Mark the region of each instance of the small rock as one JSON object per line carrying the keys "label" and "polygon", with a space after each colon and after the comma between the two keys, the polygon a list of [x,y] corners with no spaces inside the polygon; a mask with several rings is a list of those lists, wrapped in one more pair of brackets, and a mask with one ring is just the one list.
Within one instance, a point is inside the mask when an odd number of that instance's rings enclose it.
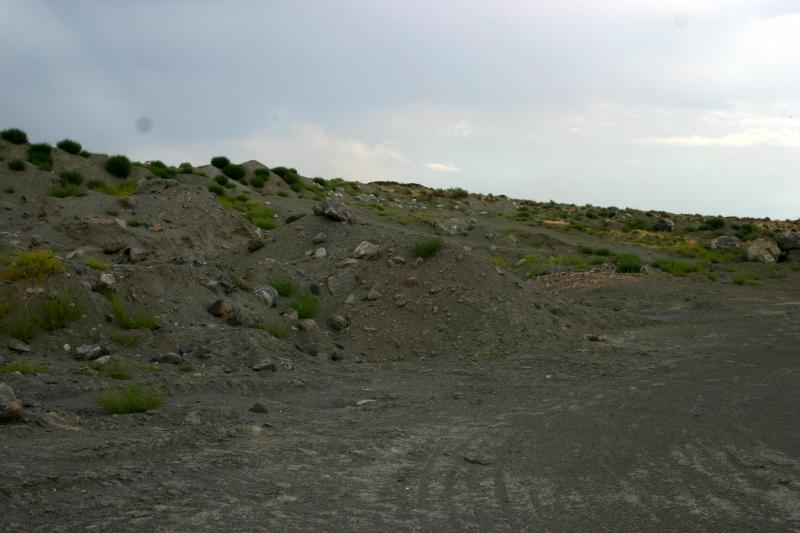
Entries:
{"label": "small rock", "polygon": [[350,326],[350,321],[345,317],[341,315],[333,315],[328,318],[328,324],[331,330],[337,332],[341,331],[345,329]]}
{"label": "small rock", "polygon": [[674,230],[675,224],[671,219],[667,218],[659,218],[653,223],[652,227],[653,231],[665,231],[670,232]]}
{"label": "small rock", "polygon": [[212,303],[208,308],[208,312],[215,316],[221,317],[230,313],[233,311],[233,307],[232,303],[226,300],[219,299]]}
{"label": "small rock", "polygon": [[83,345],[76,348],[76,359],[81,360],[94,360],[108,353],[107,349],[101,345]]}
{"label": "small rock", "polygon": [[316,283],[312,283],[309,287],[309,292],[310,292],[316,296],[321,296],[322,291],[320,285]]}
{"label": "small rock", "polygon": [[111,360],[112,356],[110,355],[105,355],[93,360],[92,362],[99,365],[104,365],[108,363]]}
{"label": "small rock", "polygon": [[254,403],[249,409],[249,411],[256,413],[263,414],[265,414],[269,412],[268,407],[263,404],[259,402]]}
{"label": "small rock", "polygon": [[742,241],[738,237],[729,235],[723,235],[712,240],[709,246],[713,249],[734,249],[738,248],[742,245]]}
{"label": "small rock", "polygon": [[20,416],[22,407],[13,390],[10,386],[5,383],[0,383],[0,422],[4,422],[16,419]]}
{"label": "small rock", "polygon": [[379,252],[379,246],[375,244],[368,241],[362,241],[356,248],[353,253],[353,257],[357,259],[369,259],[376,256]]}
{"label": "small rock", "polygon": [[27,344],[21,341],[14,339],[12,339],[8,344],[9,349],[15,352],[22,353],[26,353],[31,351],[31,347]]}
{"label": "small rock", "polygon": [[356,288],[358,284],[356,277],[351,271],[345,271],[328,278],[327,283],[328,289],[333,296],[341,296],[350,292]]}
{"label": "small rock", "polygon": [[395,256],[391,258],[388,261],[389,266],[401,266],[406,264],[406,259],[401,256]]}
{"label": "small rock", "polygon": [[322,247],[318,247],[315,251],[313,255],[314,258],[320,259],[326,257],[327,255],[326,249]]}
{"label": "small rock", "polygon": [[598,335],[590,334],[585,337],[587,341],[598,342],[605,342],[609,340],[607,336],[603,335]]}
{"label": "small rock", "polygon": [[405,280],[403,284],[407,287],[415,287],[419,284],[417,278],[413,277],[410,277]]}
{"label": "small rock", "polygon": [[357,299],[355,294],[350,294],[345,300],[345,305],[353,305],[356,303]]}
{"label": "small rock", "polygon": [[266,359],[257,363],[250,367],[250,369],[257,372],[268,370],[272,372],[277,372],[277,366],[272,360]]}
{"label": "small rock", "polygon": [[412,264],[412,265],[413,268],[417,268],[423,264],[424,263],[424,259],[422,257],[418,257]]}
{"label": "small rock", "polygon": [[285,220],[285,224],[290,224],[299,220],[306,216],[306,213],[298,213],[300,214],[295,214],[288,216]]}
{"label": "small rock", "polygon": [[101,273],[97,282],[94,286],[93,289],[97,292],[108,295],[114,292],[116,284],[115,278],[113,274],[108,272]]}
{"label": "small rock", "polygon": [[321,244],[326,242],[327,240],[327,236],[325,233],[321,232],[315,235],[312,239],[312,243],[315,244]]}
{"label": "small rock", "polygon": [[751,241],[747,249],[747,257],[748,261],[752,261],[764,263],[776,263],[779,257],[780,257],[781,251],[777,244],[773,241],[761,238]]}
{"label": "small rock", "polygon": [[319,329],[319,327],[315,320],[310,318],[308,319],[303,319],[298,321],[298,326],[300,330],[305,331],[314,331]]}
{"label": "small rock", "polygon": [[278,296],[277,290],[270,286],[264,287],[258,287],[254,290],[254,294],[268,307],[274,307],[276,304]]}
{"label": "small rock", "polygon": [[131,247],[127,249],[126,248],[125,253],[128,257],[131,263],[137,263],[145,260],[150,255],[150,251],[140,248],[135,247]]}
{"label": "small rock", "polygon": [[265,246],[265,242],[261,239],[253,239],[247,243],[247,250],[250,252],[255,252],[261,249]]}
{"label": "small rock", "polygon": [[366,296],[366,300],[371,301],[376,301],[383,297],[382,293],[374,289],[373,289],[368,292]]}
{"label": "small rock", "polygon": [[157,362],[176,365],[182,364],[186,361],[181,356],[176,353],[172,352],[168,352],[160,356],[160,361],[151,361],[153,362]]}
{"label": "small rock", "polygon": [[363,399],[356,401],[355,405],[360,407],[367,404],[376,402],[376,400],[374,399]]}

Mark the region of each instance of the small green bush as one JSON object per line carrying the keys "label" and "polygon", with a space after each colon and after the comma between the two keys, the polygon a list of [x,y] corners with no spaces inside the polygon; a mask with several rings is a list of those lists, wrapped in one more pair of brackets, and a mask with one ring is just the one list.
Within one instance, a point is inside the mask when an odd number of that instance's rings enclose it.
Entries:
{"label": "small green bush", "polygon": [[6,317],[2,323],[2,332],[11,337],[20,340],[24,342],[28,342],[34,338],[39,331],[39,329],[35,321],[28,316],[15,315]]}
{"label": "small green bush", "polygon": [[51,187],[48,191],[48,195],[52,197],[62,198],[71,197],[79,197],[86,196],[86,191],[77,186],[69,184],[61,184]]}
{"label": "small green bush", "polygon": [[181,174],[192,174],[194,170],[192,165],[188,162],[181,162],[178,168],[178,172]]}
{"label": "small green bush", "polygon": [[59,141],[56,146],[60,149],[68,153],[75,155],[79,154],[82,150],[81,144],[73,140],[69,139],[64,139]]}
{"label": "small green bush", "polygon": [[88,368],[94,373],[104,378],[120,380],[128,380],[129,376],[128,369],[129,365],[124,361],[117,359],[114,359],[102,364],[94,362],[89,363]]}
{"label": "small green bush", "polygon": [[83,181],[83,176],[79,172],[73,171],[65,171],[60,174],[60,180],[62,184],[82,185]]}
{"label": "small green bush", "polygon": [[225,191],[223,187],[217,184],[212,184],[208,186],[208,190],[212,193],[218,196],[223,196],[225,195]]}
{"label": "small green bush", "polygon": [[689,273],[698,272],[708,272],[708,268],[701,264],[685,261],[661,259],[652,263],[654,267],[675,276],[683,276]]}
{"label": "small green bush", "polygon": [[47,296],[44,301],[41,315],[36,318],[37,325],[43,329],[49,331],[53,331],[63,329],[79,318],[83,312],[83,307],[82,303],[73,301],[73,299],[65,295],[59,295],[57,296]]}
{"label": "small green bush", "polygon": [[37,143],[30,146],[28,150],[28,161],[33,164],[38,166],[41,169],[47,171],[52,170],[53,163],[52,156],[52,147],[46,143]]}
{"label": "small green bush", "polygon": [[269,284],[276,289],[279,295],[286,297],[291,295],[296,289],[296,285],[291,279],[280,277],[275,277],[269,280]]}
{"label": "small green bush", "polygon": [[114,176],[121,178],[125,178],[130,175],[132,167],[130,160],[125,155],[115,155],[110,157],[106,160],[105,167],[106,171],[107,171]]}
{"label": "small green bush", "polygon": [[45,373],[47,370],[42,364],[37,362],[33,363],[22,360],[14,360],[16,361],[11,361],[0,367],[0,375],[15,373],[17,372],[24,375],[33,375]]}
{"label": "small green bush", "polygon": [[178,172],[173,167],[169,167],[159,160],[149,162],[148,168],[153,175],[158,178],[163,179],[174,179]]}
{"label": "small green bush", "polygon": [[253,329],[258,329],[266,332],[279,339],[285,339],[288,335],[288,329],[285,327],[275,323],[271,322],[257,322],[252,325]]}
{"label": "small green bush", "polygon": [[217,184],[221,186],[225,186],[229,182],[229,178],[225,175],[221,174],[217,175],[214,179]]}
{"label": "small green bush", "polygon": [[22,130],[17,128],[10,128],[0,132],[0,137],[5,140],[10,142],[14,144],[23,144],[28,142],[28,138],[26,133]]}
{"label": "small green bush", "polygon": [[158,326],[158,319],[156,315],[148,312],[143,312],[131,314],[125,306],[123,301],[118,297],[111,297],[112,312],[114,319],[114,323],[122,329],[156,329]]}
{"label": "small green bush", "polygon": [[313,318],[317,316],[319,309],[319,304],[316,296],[308,292],[304,292],[295,295],[290,302],[290,306],[298,312],[298,317],[301,319]]}
{"label": "small green bush", "polygon": [[111,268],[112,264],[111,262],[98,258],[90,256],[87,256],[84,261],[87,266],[91,268],[96,270],[105,271]]}
{"label": "small green bush", "polygon": [[257,188],[259,189],[263,187],[265,183],[265,179],[261,176],[256,175],[252,179],[251,177],[250,183],[252,187]]}
{"label": "small green bush", "polygon": [[623,225],[626,231],[645,230],[649,229],[649,224],[645,219],[637,217],[638,218],[631,218],[624,221]]}
{"label": "small green bush", "polygon": [[135,347],[139,345],[141,341],[141,337],[137,334],[116,333],[111,335],[111,339],[119,346],[126,347]]}
{"label": "small green bush", "polygon": [[127,222],[128,227],[137,228],[145,226],[145,224],[144,223],[140,221],[135,219],[132,219],[128,221]]}
{"label": "small green bush", "polygon": [[89,151],[83,150],[81,150],[79,154],[80,156],[84,158],[88,158],[92,155]]}
{"label": "small green bush", "polygon": [[700,226],[700,230],[716,230],[721,229],[725,226],[725,221],[722,217],[719,216],[715,217],[707,217],[704,221]]}
{"label": "small green bush", "polygon": [[108,392],[98,396],[96,400],[99,406],[103,408],[108,414],[123,414],[143,412],[159,407],[163,404],[163,396],[161,392],[156,389],[147,388],[137,384],[133,384],[115,392]]}
{"label": "small green bush", "polygon": [[27,279],[36,280],[40,281],[49,275],[63,272],[64,268],[62,261],[51,251],[46,249],[35,249],[33,250],[23,250],[18,252],[7,260],[7,266],[0,272],[0,276],[10,280]]}
{"label": "small green bush", "polygon": [[211,164],[215,167],[221,170],[230,165],[230,161],[227,157],[223,156],[216,156],[211,159]]}
{"label": "small green bush", "polygon": [[431,239],[416,244],[414,251],[416,257],[420,257],[424,259],[427,259],[434,256],[443,247],[444,243],[441,239]]}
{"label": "small green bush", "polygon": [[242,279],[236,276],[232,276],[231,279],[232,283],[240,290],[244,292],[252,292],[254,288]]}
{"label": "small green bush", "polygon": [[240,180],[244,177],[246,173],[245,169],[240,165],[236,165],[230,164],[222,169],[223,174],[234,180]]}
{"label": "small green bush", "polygon": [[9,160],[8,163],[8,167],[10,170],[17,171],[21,171],[25,170],[25,165],[24,161],[16,159],[14,160]]}
{"label": "small green bush", "polygon": [[99,180],[91,180],[88,184],[89,189],[106,194],[114,196],[128,196],[135,191],[137,183],[135,179],[129,179],[117,185],[113,185]]}
{"label": "small green bush", "polygon": [[270,174],[270,172],[268,168],[258,168],[254,170],[253,174],[256,176],[262,177],[266,182],[269,178]]}
{"label": "small green bush", "polygon": [[638,256],[631,254],[623,254],[618,256],[616,261],[617,267],[617,271],[623,273],[637,273],[641,271],[642,263]]}

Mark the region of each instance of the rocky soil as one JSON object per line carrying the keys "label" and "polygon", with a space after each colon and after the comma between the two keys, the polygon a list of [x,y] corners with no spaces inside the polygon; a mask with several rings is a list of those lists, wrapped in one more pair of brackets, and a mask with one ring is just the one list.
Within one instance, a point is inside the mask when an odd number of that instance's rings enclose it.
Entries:
{"label": "rocky soil", "polygon": [[[26,158],[28,145],[0,141],[0,452],[0,513],[3,531],[753,531],[800,531],[800,433],[796,425],[800,377],[800,227],[793,221],[746,220],[531,202],[384,182],[364,184],[302,178],[273,168],[262,188],[250,183],[261,163],[245,162],[246,179],[229,181],[221,197],[208,190],[221,171],[209,165],[156,178],[152,164],[133,165],[130,195],[107,194],[90,179],[116,186],[125,182],[106,173],[102,154],[83,157],[53,149],[53,169],[9,170],[7,161]],[[99,398],[133,384],[160,395],[162,403],[127,414],[110,414]],[[49,252],[58,269],[21,275],[20,264],[30,251]],[[80,196],[52,197],[63,171],[81,172]],[[252,214],[255,205],[269,213],[268,223]],[[642,264],[627,269],[631,254]]]}

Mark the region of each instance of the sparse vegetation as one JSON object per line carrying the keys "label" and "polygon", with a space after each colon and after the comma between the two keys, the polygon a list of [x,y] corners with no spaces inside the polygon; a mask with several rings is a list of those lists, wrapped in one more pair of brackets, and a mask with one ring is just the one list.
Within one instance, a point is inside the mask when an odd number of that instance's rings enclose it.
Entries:
{"label": "sparse vegetation", "polygon": [[653,262],[652,265],[660,270],[676,276],[683,276],[689,273],[698,272],[708,272],[708,268],[706,266],[693,262],[675,260],[661,259]]}
{"label": "sparse vegetation", "polygon": [[253,329],[258,329],[266,332],[270,334],[274,337],[280,339],[285,339],[288,335],[288,328],[279,324],[272,322],[257,322],[252,325]]}
{"label": "sparse vegetation", "polygon": [[21,171],[25,170],[25,162],[21,160],[15,159],[11,160],[9,160],[7,164],[9,169],[13,171]]}
{"label": "sparse vegetation", "polygon": [[108,414],[125,414],[143,412],[159,407],[163,404],[163,396],[161,392],[156,389],[144,387],[138,384],[134,384],[116,391],[108,392],[98,396],[96,400],[99,406],[103,408]]}
{"label": "sparse vegetation", "polygon": [[280,296],[287,297],[291,295],[295,291],[297,286],[294,281],[288,278],[280,277],[274,277],[269,280],[269,284],[274,288],[275,288]]}
{"label": "sparse vegetation", "polygon": [[81,144],[73,140],[69,139],[64,139],[59,141],[56,146],[60,149],[66,152],[74,155],[78,155],[82,150]]}
{"label": "sparse vegetation", "polygon": [[212,184],[207,187],[209,191],[217,196],[223,196],[225,195],[225,191],[223,187],[217,184]]}
{"label": "sparse vegetation", "polygon": [[106,160],[105,167],[106,171],[115,176],[121,178],[126,178],[130,175],[132,168],[130,160],[125,155],[115,155],[110,157]]}
{"label": "sparse vegetation", "polygon": [[274,212],[270,206],[255,198],[249,198],[245,195],[234,198],[229,196],[222,195],[218,195],[218,199],[223,205],[244,213],[251,222],[262,229],[272,229],[276,227],[277,223],[275,219]]}
{"label": "sparse vegetation", "polygon": [[136,313],[130,313],[121,298],[115,296],[110,298],[114,322],[117,326],[123,329],[156,329],[158,326],[158,317],[154,314],[144,311]]}
{"label": "sparse vegetation", "polygon": [[298,317],[301,319],[313,318],[317,316],[319,309],[319,303],[316,296],[308,292],[303,292],[295,295],[290,302],[290,306],[298,312]]}
{"label": "sparse vegetation", "polygon": [[437,254],[444,244],[442,240],[437,238],[433,238],[416,244],[414,250],[415,256],[427,259],[432,257]]}
{"label": "sparse vegetation", "polygon": [[136,187],[136,179],[130,179],[116,185],[111,184],[98,180],[92,180],[88,182],[89,189],[106,194],[114,196],[128,196],[134,192]]}
{"label": "sparse vegetation", "polygon": [[53,165],[52,154],[52,147],[46,143],[37,143],[30,146],[28,150],[28,161],[43,170],[48,171],[52,170]]}
{"label": "sparse vegetation", "polygon": [[48,195],[55,197],[62,198],[74,196],[85,196],[87,192],[80,187],[83,181],[83,177],[80,173],[72,171],[65,171],[60,174],[60,183],[54,186],[48,191]]}
{"label": "sparse vegetation", "polygon": [[125,361],[115,358],[105,363],[90,362],[88,365],[88,369],[93,373],[103,378],[119,380],[129,380],[129,366]]}
{"label": "sparse vegetation", "polygon": [[233,275],[231,278],[232,283],[240,290],[244,292],[252,292],[253,290],[252,286],[247,283],[242,279]]}
{"label": "sparse vegetation", "polygon": [[214,180],[218,185],[223,186],[227,185],[229,181],[229,179],[226,175],[220,174],[215,177]]}
{"label": "sparse vegetation", "polygon": [[704,221],[700,226],[700,230],[718,230],[724,228],[725,221],[722,217],[716,216],[718,217],[707,217]]}
{"label": "sparse vegetation", "polygon": [[59,330],[65,328],[80,317],[83,312],[84,307],[82,303],[75,300],[67,295],[50,295],[45,298],[41,313],[36,319],[36,324],[43,329],[49,331]]}
{"label": "sparse vegetation", "polygon": [[124,347],[134,347],[138,346],[141,342],[141,336],[137,334],[115,333],[111,335],[112,341],[119,346]]}
{"label": "sparse vegetation", "polygon": [[178,172],[181,174],[192,174],[194,171],[193,166],[188,162],[181,162],[178,168]]}
{"label": "sparse vegetation", "polygon": [[46,373],[47,369],[41,363],[35,362],[30,362],[22,360],[15,360],[9,362],[4,365],[0,366],[0,375],[18,373],[25,375],[34,375]]}
{"label": "sparse vegetation", "polygon": [[231,164],[229,159],[224,156],[215,156],[210,161],[213,166],[221,170]]}
{"label": "sparse vegetation", "polygon": [[23,144],[28,142],[28,138],[26,132],[20,129],[16,128],[9,128],[11,129],[6,129],[0,132],[0,137],[5,140],[14,144]]}
{"label": "sparse vegetation", "polygon": [[641,271],[642,265],[641,259],[637,256],[632,254],[623,254],[616,257],[617,271],[623,273],[637,273]]}
{"label": "sparse vegetation", "polygon": [[84,261],[87,266],[91,268],[96,270],[105,271],[111,268],[112,264],[110,261],[105,260],[95,257],[91,256],[87,256]]}
{"label": "sparse vegetation", "polygon": [[33,250],[22,250],[11,256],[3,259],[6,266],[0,273],[1,277],[10,280],[26,279],[38,281],[43,280],[46,276],[63,272],[64,268],[62,261],[51,251],[47,249],[35,249]]}

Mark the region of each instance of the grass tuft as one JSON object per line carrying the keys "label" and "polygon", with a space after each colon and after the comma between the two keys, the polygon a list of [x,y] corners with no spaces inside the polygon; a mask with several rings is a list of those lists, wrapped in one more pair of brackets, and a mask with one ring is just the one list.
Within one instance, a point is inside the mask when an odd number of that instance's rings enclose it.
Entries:
{"label": "grass tuft", "polygon": [[637,256],[632,254],[623,254],[618,256],[616,260],[617,266],[617,271],[623,273],[637,273],[641,271],[642,265],[641,259]]}
{"label": "grass tuft", "polygon": [[52,170],[53,165],[52,154],[52,147],[46,143],[37,143],[30,146],[28,150],[28,161],[43,170],[48,171]]}
{"label": "grass tuft", "polygon": [[20,251],[6,260],[7,264],[6,268],[0,271],[0,276],[10,280],[26,279],[39,281],[43,280],[46,276],[63,272],[64,268],[62,261],[51,251],[46,249],[37,249],[33,250],[26,250]]}
{"label": "grass tuft", "polygon": [[284,297],[290,296],[296,289],[296,283],[290,279],[281,277],[276,277],[269,280],[269,284],[276,289],[279,294]]}
{"label": "grass tuft", "polygon": [[437,254],[439,250],[443,247],[444,243],[441,239],[431,239],[416,244],[414,250],[415,256],[427,259],[432,257]]}
{"label": "grass tuft", "polygon": [[117,185],[113,185],[99,180],[93,180],[89,181],[88,186],[91,189],[106,194],[114,196],[128,196],[134,192],[137,184],[135,179],[129,179]]}
{"label": "grass tuft", "polygon": [[0,367],[0,375],[15,373],[17,372],[24,375],[32,375],[45,373],[48,370],[40,363],[33,363],[21,360],[14,360],[16,361],[11,361]]}
{"label": "grass tuft", "polygon": [[25,170],[25,162],[21,160],[15,159],[13,160],[9,160],[7,165],[10,170],[15,171],[21,171]]}
{"label": "grass tuft", "polygon": [[103,364],[95,362],[88,363],[88,368],[95,374],[108,379],[125,380],[129,379],[128,369],[129,365],[124,361],[117,359],[113,359]]}
{"label": "grass tuft", "polygon": [[91,268],[96,270],[105,271],[110,269],[113,264],[109,261],[94,257],[89,256],[84,259],[86,265]]}
{"label": "grass tuft", "polygon": [[78,155],[82,151],[82,147],[80,143],[71,139],[64,139],[59,141],[56,146],[60,149],[66,152],[74,155]]}
{"label": "grass tuft", "polygon": [[55,296],[47,296],[44,301],[41,315],[36,318],[37,325],[43,329],[49,331],[53,331],[66,328],[71,323],[80,318],[84,308],[81,302],[76,302],[66,295],[59,295]]}
{"label": "grass tuft", "polygon": [[213,166],[221,170],[230,165],[230,161],[227,157],[223,156],[215,156],[210,161]]}
{"label": "grass tuft", "polygon": [[290,306],[298,312],[298,318],[303,319],[312,318],[316,317],[319,311],[319,303],[317,297],[312,294],[307,292],[303,292],[295,295],[290,302]]}
{"label": "grass tuft", "polygon": [[252,325],[253,329],[258,329],[266,332],[270,334],[274,337],[279,339],[283,339],[287,337],[288,333],[288,329],[282,325],[272,322],[257,322]]}
{"label": "grass tuft", "polygon": [[26,132],[20,129],[16,128],[10,128],[0,132],[0,137],[5,140],[10,142],[14,144],[23,144],[28,142],[28,138]]}
{"label": "grass tuft", "polygon": [[111,335],[112,341],[119,346],[129,348],[138,346],[141,342],[141,337],[137,334],[116,333]]}
{"label": "grass tuft", "polygon": [[148,312],[130,313],[122,300],[118,297],[111,297],[112,312],[114,319],[114,323],[122,329],[156,329],[158,326],[158,317],[154,314]]}
{"label": "grass tuft", "polygon": [[108,414],[125,414],[143,412],[159,407],[163,404],[163,396],[161,392],[156,389],[148,388],[137,384],[133,384],[114,392],[107,392],[97,397],[96,401]]}

